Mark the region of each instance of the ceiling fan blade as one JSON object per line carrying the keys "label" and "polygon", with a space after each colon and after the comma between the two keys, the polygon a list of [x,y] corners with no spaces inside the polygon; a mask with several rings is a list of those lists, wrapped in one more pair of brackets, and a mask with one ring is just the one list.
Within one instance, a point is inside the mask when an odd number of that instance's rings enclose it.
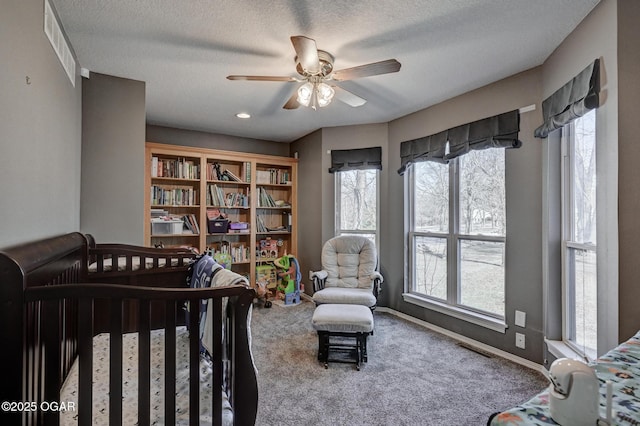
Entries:
{"label": "ceiling fan blade", "polygon": [[277,76],[258,76],[236,75],[229,75],[226,79],[233,80],[237,80],[260,81],[277,81],[290,82],[294,82],[298,81],[295,77]]}
{"label": "ceiling fan blade", "polygon": [[303,69],[311,74],[316,74],[320,72],[320,62],[317,48],[315,40],[304,36],[293,36],[290,38],[297,55],[297,60]]}
{"label": "ceiling fan blade", "polygon": [[362,65],[350,68],[334,71],[331,77],[333,80],[340,81],[344,81],[359,78],[377,75],[396,72],[400,71],[401,64],[395,59],[390,59],[388,60]]}
{"label": "ceiling fan blade", "polygon": [[364,105],[366,102],[366,100],[338,86],[333,86],[335,93],[335,98],[343,102],[352,107],[358,107]]}
{"label": "ceiling fan blade", "polygon": [[297,100],[297,92],[296,90],[293,94],[285,104],[282,109],[289,109],[287,110],[296,109],[300,106]]}

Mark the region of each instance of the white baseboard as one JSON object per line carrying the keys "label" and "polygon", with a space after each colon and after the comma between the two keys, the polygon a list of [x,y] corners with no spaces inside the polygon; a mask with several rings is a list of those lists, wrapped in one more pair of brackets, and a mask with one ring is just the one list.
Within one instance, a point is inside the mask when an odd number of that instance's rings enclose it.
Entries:
{"label": "white baseboard", "polygon": [[424,327],[438,333],[442,334],[459,341],[475,347],[484,351],[503,358],[546,375],[546,369],[541,365],[513,354],[496,348],[435,325],[387,307],[376,307],[376,311],[388,313],[396,316]]}

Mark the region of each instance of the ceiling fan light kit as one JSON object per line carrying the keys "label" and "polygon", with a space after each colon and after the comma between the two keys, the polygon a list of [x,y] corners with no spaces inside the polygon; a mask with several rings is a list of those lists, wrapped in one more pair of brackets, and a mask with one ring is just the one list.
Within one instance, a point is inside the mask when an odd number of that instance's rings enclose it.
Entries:
{"label": "ceiling fan light kit", "polygon": [[358,66],[351,68],[339,70],[334,72],[333,68],[334,58],[330,53],[317,49],[315,40],[304,36],[292,36],[291,41],[296,52],[295,62],[297,72],[302,78],[275,76],[255,76],[231,75],[226,78],[232,80],[267,81],[294,82],[304,82],[285,104],[283,109],[296,109],[300,105],[314,109],[318,107],[324,107],[330,104],[337,90],[339,90],[339,100],[353,107],[358,107],[364,104],[366,100],[338,86],[331,86],[325,82],[330,81],[342,81],[371,76],[396,72],[400,70],[401,65],[397,60],[393,59]]}
{"label": "ceiling fan light kit", "polygon": [[336,91],[332,87],[325,83],[320,81],[308,81],[298,88],[296,101],[301,105],[307,107],[311,106],[314,110],[318,107],[324,107],[330,104]]}

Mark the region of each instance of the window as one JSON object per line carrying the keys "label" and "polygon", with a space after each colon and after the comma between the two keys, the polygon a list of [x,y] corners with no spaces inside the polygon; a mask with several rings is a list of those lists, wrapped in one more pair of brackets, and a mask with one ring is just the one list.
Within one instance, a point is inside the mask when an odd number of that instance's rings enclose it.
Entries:
{"label": "window", "polygon": [[409,250],[411,260],[409,285],[410,293],[456,309],[504,320],[505,278],[504,256],[506,236],[505,179],[505,149],[486,149],[472,151],[445,164],[429,161],[415,163],[409,170],[408,177],[410,183],[409,200],[410,219]]}
{"label": "window", "polygon": [[379,171],[375,169],[354,170],[335,172],[336,189],[335,193],[336,201],[335,235],[361,235],[369,238],[378,246],[377,224],[378,220],[378,181]]}
{"label": "window", "polygon": [[562,194],[563,204],[562,208],[563,238],[563,281],[564,341],[581,355],[589,359],[595,359],[597,350],[597,300],[596,209],[596,180],[595,109],[587,114],[575,120],[563,128],[563,163],[562,168],[563,190]]}

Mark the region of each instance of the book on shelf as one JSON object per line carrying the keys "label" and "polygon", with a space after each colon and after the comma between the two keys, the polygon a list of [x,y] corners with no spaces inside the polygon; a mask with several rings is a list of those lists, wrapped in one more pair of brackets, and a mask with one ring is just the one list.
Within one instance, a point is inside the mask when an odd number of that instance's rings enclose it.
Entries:
{"label": "book on shelf", "polygon": [[187,214],[182,217],[182,219],[187,229],[193,233],[194,234],[199,234],[200,232],[198,224],[196,218],[195,214]]}
{"label": "book on shelf", "polygon": [[263,216],[261,215],[257,215],[256,218],[256,226],[257,232],[268,232],[267,228],[264,222]]}
{"label": "book on shelf", "polygon": [[151,185],[151,205],[163,205],[167,206],[176,205],[193,206],[198,204],[198,191],[192,187],[186,186],[160,185]]}
{"label": "book on shelf", "polygon": [[158,177],[158,157],[154,156],[152,156],[151,167],[151,177]]}
{"label": "book on shelf", "polygon": [[209,186],[207,203],[212,206],[233,207],[238,207],[249,208],[249,190],[247,189],[245,194],[241,192],[230,192],[225,194],[224,190],[215,184],[210,184]]}
{"label": "book on shelf", "polygon": [[271,183],[270,180],[270,175],[269,171],[263,170],[257,170],[256,173],[256,183],[261,184],[267,184]]}
{"label": "book on shelf", "polygon": [[276,207],[276,203],[275,202],[271,196],[268,191],[261,187],[258,188],[259,194],[259,207]]}
{"label": "book on shelf", "polygon": [[251,183],[251,162],[247,162],[249,161],[243,163],[243,170],[244,182],[249,183]]}
{"label": "book on shelf", "polygon": [[163,177],[185,179],[200,179],[200,167],[199,162],[184,158],[170,159],[162,159],[153,155],[151,162],[151,177]]}
{"label": "book on shelf", "polygon": [[229,181],[241,182],[240,178],[230,171],[231,170],[225,169],[223,173],[223,175],[227,177]]}
{"label": "book on shelf", "polygon": [[291,175],[289,170],[283,169],[278,169],[273,168],[265,170],[256,170],[256,183],[261,184],[270,184],[289,185],[291,182]]}
{"label": "book on shelf", "polygon": [[168,210],[157,208],[151,208],[151,218],[158,218],[166,216],[170,215],[169,214]]}

